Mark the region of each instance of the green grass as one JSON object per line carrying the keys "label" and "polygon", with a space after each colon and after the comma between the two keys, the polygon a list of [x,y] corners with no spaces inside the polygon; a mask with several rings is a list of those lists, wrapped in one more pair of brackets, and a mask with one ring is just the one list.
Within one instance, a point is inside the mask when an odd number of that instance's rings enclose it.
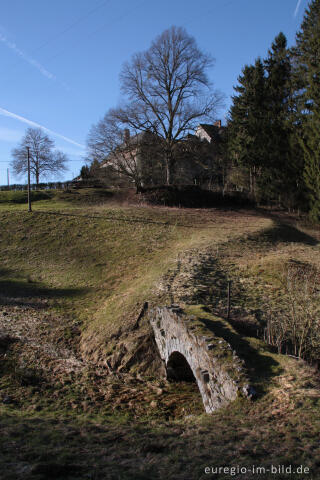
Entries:
{"label": "green grass", "polygon": [[[319,416],[319,394],[313,379],[313,373],[292,359],[282,359],[285,374],[279,377],[273,389],[260,400],[254,402],[238,401],[212,415],[198,415],[176,420],[167,421],[150,417],[133,420],[128,414],[98,415],[80,414],[74,410],[67,415],[57,412],[35,412],[31,414],[7,407],[1,409],[2,418],[1,423],[2,463],[12,467],[6,469],[5,478],[19,478],[16,471],[24,465],[31,478],[37,478],[37,473],[44,471],[42,478],[54,471],[54,478],[95,478],[147,478],[152,472],[152,478],[161,479],[168,478],[183,479],[187,476],[192,479],[205,478],[204,467],[224,465],[232,466],[243,465],[248,467],[255,465],[270,467],[271,463],[297,466],[301,464],[310,469],[310,477],[316,479],[319,473],[319,449],[318,438],[320,429]],[[286,475],[278,475],[277,478],[284,479]],[[218,478],[230,478],[222,475]],[[266,474],[264,478],[273,478]],[[13,457],[16,464],[11,464]]]}
{"label": "green grass", "polygon": [[[205,466],[238,465],[302,464],[311,469],[310,479],[319,477],[320,396],[317,375],[311,367],[293,358],[277,354],[260,340],[238,328],[241,317],[258,310],[267,282],[277,290],[276,276],[288,259],[306,260],[317,266],[319,261],[318,231],[278,222],[261,212],[171,209],[117,204],[109,193],[85,190],[78,193],[49,192],[50,198],[38,200],[29,214],[25,204],[0,200],[0,280],[1,332],[5,330],[10,337],[0,336],[0,400],[9,397],[9,403],[0,403],[0,453],[4,479],[151,479],[205,479]],[[182,305],[199,322],[225,338],[245,360],[249,375],[259,395],[254,401],[239,400],[210,416],[204,414],[200,396],[194,385],[168,383],[150,370],[141,371],[140,364],[150,364],[154,347],[148,344],[148,329],[144,321],[139,329],[131,331],[144,302],[167,304],[171,299],[166,290],[159,294],[158,284],[169,271],[176,268],[177,259],[191,251],[214,251],[215,261],[208,268],[206,301],[192,306]],[[124,358],[134,352],[140,341],[146,346],[131,372],[109,374],[105,362],[107,355],[127,349]],[[224,319],[223,309],[215,300],[219,297],[225,302],[225,281],[228,277],[233,279],[231,324]],[[220,280],[221,290],[214,284]]]}
{"label": "green grass", "polygon": [[[27,204],[28,200],[28,196],[27,191],[0,191],[0,204]],[[31,191],[31,202],[37,202],[41,200],[50,200],[55,194],[51,191]]]}
{"label": "green grass", "polygon": [[105,343],[105,339],[118,331],[125,316],[128,325],[134,320],[145,300],[153,300],[153,286],[175,261],[178,252],[194,245],[217,243],[226,237],[236,237],[249,226],[254,232],[269,222],[260,217],[245,219],[240,215],[238,224],[234,225],[232,218],[215,219],[205,214],[185,211],[149,208],[121,207],[105,205],[79,206],[78,201],[72,202],[73,196],[87,196],[86,190],[81,190],[77,194],[62,194],[69,199],[61,202],[60,194],[52,200],[35,203],[33,214],[21,210],[21,205],[12,205],[9,212],[3,204],[0,210],[2,229],[0,239],[3,255],[3,260],[0,271],[2,283],[6,283],[19,296],[19,287],[23,296],[41,297],[41,291],[59,313],[73,317],[83,324],[85,349],[97,349]]}
{"label": "green grass", "polygon": [[[116,193],[111,190],[105,189],[93,189],[86,188],[78,190],[74,189],[66,190],[31,190],[31,203],[36,203],[36,208],[37,210],[41,209],[46,210],[50,208],[54,205],[54,209],[60,208],[81,207],[91,205],[97,205],[112,200]],[[6,210],[11,209],[17,210],[18,209],[25,210],[28,206],[28,194],[26,190],[24,191],[0,191],[0,209],[2,208]]]}

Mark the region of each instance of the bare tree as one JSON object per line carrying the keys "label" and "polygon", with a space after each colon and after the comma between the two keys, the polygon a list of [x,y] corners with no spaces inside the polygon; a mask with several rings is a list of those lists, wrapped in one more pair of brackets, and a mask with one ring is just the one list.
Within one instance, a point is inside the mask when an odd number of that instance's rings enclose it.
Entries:
{"label": "bare tree", "polygon": [[124,177],[136,185],[137,191],[146,183],[151,183],[149,179],[154,178],[161,154],[161,147],[159,139],[153,133],[146,131],[139,132],[135,130],[127,128],[123,129],[122,124],[117,115],[114,115],[114,111],[109,111],[102,120],[92,127],[89,133],[87,142],[90,155],[94,162],[96,161],[100,162],[102,168],[110,169],[112,172],[120,177]]}
{"label": "bare tree", "polygon": [[49,138],[40,128],[28,128],[18,147],[12,150],[12,156],[13,158],[11,164],[15,174],[19,176],[26,174],[28,169],[27,162],[27,147],[29,147],[30,155],[30,169],[35,178],[37,186],[39,183],[39,179],[41,175],[46,176],[50,174],[57,173],[67,170],[65,165],[67,158],[65,154],[58,150],[54,150],[54,141]]}
{"label": "bare tree", "polygon": [[[217,109],[222,103],[222,95],[213,90],[207,74],[208,70],[213,64],[213,59],[199,50],[193,37],[189,36],[184,28],[172,26],[155,39],[147,51],[133,55],[131,61],[124,64],[120,77],[121,89],[127,100],[123,105],[108,112],[107,117],[113,118],[121,132],[127,128],[136,132],[149,131],[162,140],[167,184],[172,183],[172,176],[175,164],[175,144],[180,140],[201,121],[213,121]],[[101,124],[101,134],[104,126]]]}

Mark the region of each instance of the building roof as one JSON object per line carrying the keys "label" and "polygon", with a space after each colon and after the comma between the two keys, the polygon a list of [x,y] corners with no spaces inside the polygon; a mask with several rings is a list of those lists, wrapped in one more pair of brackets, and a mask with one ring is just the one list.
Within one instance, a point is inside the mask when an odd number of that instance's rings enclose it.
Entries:
{"label": "building roof", "polygon": [[220,136],[224,128],[224,127],[216,125],[208,124],[199,124],[199,128],[200,127],[209,135],[211,139],[218,139]]}

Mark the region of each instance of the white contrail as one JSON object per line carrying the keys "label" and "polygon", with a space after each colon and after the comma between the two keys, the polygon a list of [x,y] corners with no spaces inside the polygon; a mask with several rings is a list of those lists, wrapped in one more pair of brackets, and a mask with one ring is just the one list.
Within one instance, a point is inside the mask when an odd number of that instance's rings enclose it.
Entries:
{"label": "white contrail", "polygon": [[302,0],[298,0],[297,3],[294,13],[294,16],[295,18],[299,10],[300,6]]}
{"label": "white contrail", "polygon": [[53,135],[66,141],[67,142],[77,146],[81,148],[81,149],[85,149],[85,146],[71,139],[51,130],[37,123],[26,118],[6,110],[0,107],[0,115],[10,117],[27,124],[34,127],[39,128]]}
{"label": "white contrail", "polygon": [[42,75],[51,80],[56,80],[56,76],[43,67],[39,62],[30,57],[17,47],[17,45],[13,42],[11,42],[0,30],[0,41],[4,44],[21,58],[39,71]]}

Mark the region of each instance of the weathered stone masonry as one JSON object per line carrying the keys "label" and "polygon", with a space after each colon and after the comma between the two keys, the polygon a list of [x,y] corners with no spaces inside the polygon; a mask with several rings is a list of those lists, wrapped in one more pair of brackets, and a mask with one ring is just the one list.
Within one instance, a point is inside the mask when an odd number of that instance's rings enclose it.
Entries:
{"label": "weathered stone masonry", "polygon": [[179,307],[173,306],[169,307],[157,307],[149,312],[149,320],[154,332],[156,342],[161,357],[165,364],[168,378],[185,379],[192,373],[198,385],[203,400],[205,411],[210,413],[226,405],[240,396],[250,397],[251,390],[248,384],[248,380],[244,370],[243,363],[224,339],[217,337],[208,329],[196,329],[194,320],[183,312]]}

